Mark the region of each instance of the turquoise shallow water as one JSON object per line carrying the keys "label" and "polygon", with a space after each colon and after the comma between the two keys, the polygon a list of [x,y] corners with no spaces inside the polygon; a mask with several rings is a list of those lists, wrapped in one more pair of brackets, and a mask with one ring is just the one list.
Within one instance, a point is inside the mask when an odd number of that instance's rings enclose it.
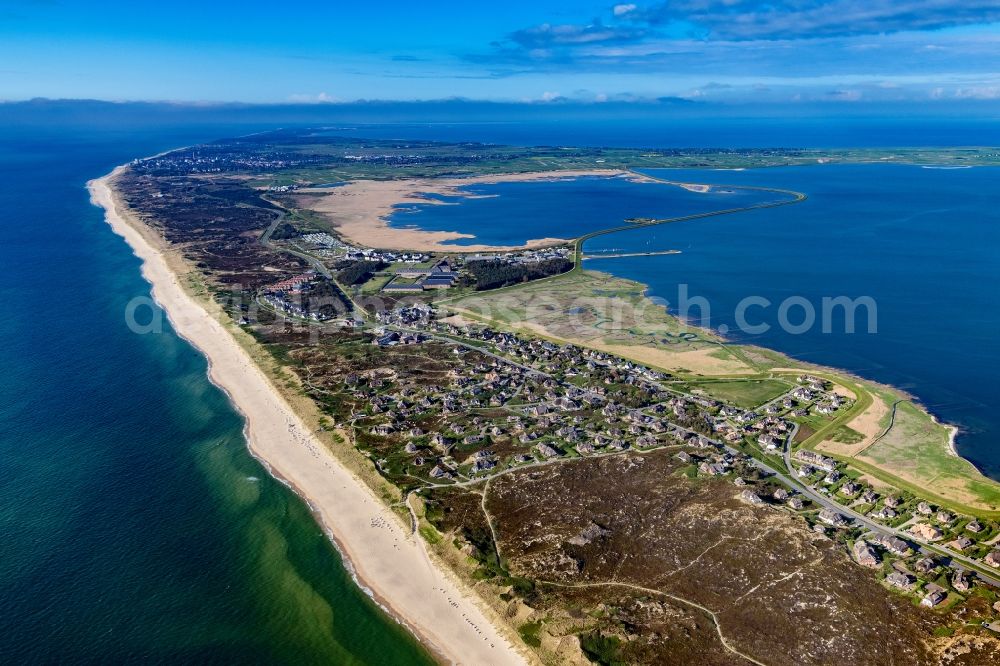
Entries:
{"label": "turquoise shallow water", "polygon": [[240,127],[149,131],[0,130],[0,443],[0,663],[111,663],[134,662],[426,664],[431,661],[422,648],[357,588],[303,502],[269,476],[245,449],[241,421],[222,393],[207,381],[205,360],[171,331],[143,336],[128,332],[123,314],[130,299],[148,294],[137,260],[88,201],[84,182],[129,159],[200,140],[240,133]]}

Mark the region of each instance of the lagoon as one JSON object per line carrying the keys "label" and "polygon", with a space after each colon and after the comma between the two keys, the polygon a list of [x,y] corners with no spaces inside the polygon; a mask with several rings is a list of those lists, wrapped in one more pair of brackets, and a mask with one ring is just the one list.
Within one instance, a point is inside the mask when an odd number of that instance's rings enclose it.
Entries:
{"label": "lagoon", "polygon": [[460,250],[462,245],[519,245],[529,240],[543,238],[573,238],[587,233],[620,225],[629,217],[661,218],[695,214],[726,208],[746,206],[787,197],[776,193],[726,188],[706,193],[693,192],[675,185],[636,182],[625,177],[583,177],[572,180],[509,182],[471,185],[461,188],[465,196],[429,195],[435,203],[400,205],[390,219],[390,225],[397,228],[414,226],[427,231],[458,231],[474,234],[476,238],[465,238],[447,242]]}

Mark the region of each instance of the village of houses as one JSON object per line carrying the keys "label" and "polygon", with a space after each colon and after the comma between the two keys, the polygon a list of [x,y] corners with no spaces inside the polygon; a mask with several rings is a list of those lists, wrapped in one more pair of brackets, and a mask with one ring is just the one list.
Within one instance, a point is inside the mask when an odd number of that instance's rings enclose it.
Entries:
{"label": "village of houses", "polygon": [[[789,471],[801,485],[786,483],[769,463],[793,444],[797,418],[811,414],[832,415],[850,403],[822,379],[802,374],[790,392],[751,411],[673,389],[666,374],[606,353],[437,318],[429,306],[417,305],[380,313],[370,342],[383,349],[434,343],[448,349],[453,361],[445,382],[430,383],[409,378],[398,368],[344,376],[342,389],[357,399],[349,420],[360,441],[377,442],[375,464],[395,482],[406,479],[415,487],[473,484],[510,469],[555,464],[584,456],[612,455],[626,451],[674,450],[687,477],[725,477],[742,488],[738,495],[744,502],[790,512],[807,521],[816,531],[843,544],[858,564],[875,570],[885,586],[927,607],[948,607],[976,586],[993,582],[947,557],[928,552],[927,543],[974,560],[985,571],[1000,570],[1000,524],[953,514],[907,493],[879,493],[833,459],[807,449],[788,449]],[[850,516],[866,516],[878,530]],[[895,529],[905,530],[906,539],[896,536]]]}
{"label": "village of houses", "polygon": [[456,285],[463,266],[475,262],[493,262],[511,264],[535,264],[553,259],[566,258],[572,253],[569,245],[495,254],[469,253],[450,253],[446,255],[434,255],[425,253],[392,251],[358,247],[346,243],[325,232],[313,232],[298,237],[293,244],[296,249],[313,255],[326,262],[347,261],[364,261],[390,265],[388,269],[378,282],[378,291],[388,294],[401,294],[450,289]]}
{"label": "village of houses", "polygon": [[[665,374],[609,354],[437,319],[430,306],[416,305],[381,312],[371,341],[378,347],[410,346],[432,341],[449,345],[455,362],[444,384],[407,383],[403,377],[346,375],[343,389],[366,399],[349,417],[356,432],[386,443],[375,463],[389,476],[404,476],[428,486],[475,483],[514,468],[553,464],[580,457],[672,448],[689,476],[732,478],[745,502],[779,508],[803,517],[817,531],[843,543],[858,564],[876,570],[886,586],[928,607],[949,606],[985,580],[950,557],[935,555],[926,545],[966,558],[1000,575],[1000,524],[953,514],[907,493],[880,493],[861,482],[835,459],[793,445],[802,418],[832,417],[851,403],[824,379],[803,374],[789,392],[749,410],[671,387]],[[379,292],[400,295],[454,288],[467,261],[530,263],[569,255],[567,247],[491,255],[476,254],[439,256],[353,247],[326,233],[316,232],[295,238],[295,247],[330,264],[339,261],[364,261],[390,266],[376,283]],[[324,322],[349,313],[350,306],[323,311],[311,306],[307,294],[329,281],[311,271],[262,288],[260,300],[283,313]],[[779,481],[775,470],[783,468],[802,486]],[[872,522],[868,526],[855,519],[859,514]],[[344,324],[358,325],[347,316]],[[787,463],[774,464],[782,455]]]}

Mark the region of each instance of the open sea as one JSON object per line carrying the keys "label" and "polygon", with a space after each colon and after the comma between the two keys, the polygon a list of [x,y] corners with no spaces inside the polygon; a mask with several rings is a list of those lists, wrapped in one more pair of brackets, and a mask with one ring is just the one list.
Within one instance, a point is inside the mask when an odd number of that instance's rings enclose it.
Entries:
{"label": "open sea", "polygon": [[[171,332],[141,336],[128,332],[123,312],[132,298],[149,294],[136,259],[89,202],[84,183],[137,156],[283,124],[151,123],[140,117],[124,122],[0,124],[0,535],[0,663],[262,663],[423,664],[432,661],[423,649],[360,591],[302,501],[270,477],[246,450],[240,417],[206,377],[206,360]],[[803,205],[684,223],[595,239],[588,249],[681,249],[682,255],[593,260],[589,266],[646,282],[654,294],[671,301],[680,282],[712,302],[713,324],[730,322],[733,305],[744,296],[872,295],[878,301],[877,335],[772,332],[738,338],[901,386],[913,392],[941,417],[964,427],[960,450],[994,477],[1000,477],[1000,411],[997,290],[1000,209],[995,199],[1000,171],[991,168],[950,171],[876,165],[682,174],[685,179],[784,186],[811,195]],[[699,195],[664,186],[649,195],[629,183],[504,185],[488,192],[499,196],[400,214],[404,224],[460,229],[497,242],[575,234],[632,216],[662,216],[705,209],[749,194]],[[502,125],[354,126],[349,132],[372,136],[600,145],[816,145],[812,127],[790,135],[787,123],[751,133],[737,124],[727,131],[551,126]],[[949,127],[935,132],[830,129],[816,140],[828,145],[1000,143],[996,127]]]}
{"label": "open sea", "polygon": [[119,131],[53,128],[46,131],[0,128],[0,432],[0,663],[123,663],[430,664],[430,656],[355,585],[337,553],[304,504],[249,455],[242,433],[243,423],[222,392],[207,381],[205,359],[169,329],[161,334],[135,335],[125,325],[124,311],[130,299],[150,293],[135,257],[104,221],[102,211],[90,205],[84,183],[133,158],[196,142],[247,132],[250,128],[216,127]]}

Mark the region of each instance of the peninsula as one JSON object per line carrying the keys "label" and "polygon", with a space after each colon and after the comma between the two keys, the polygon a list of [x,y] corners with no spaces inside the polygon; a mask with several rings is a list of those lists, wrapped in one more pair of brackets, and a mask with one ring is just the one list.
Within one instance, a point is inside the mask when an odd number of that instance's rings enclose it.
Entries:
{"label": "peninsula", "polygon": [[[994,663],[999,658],[1000,486],[953,452],[951,430],[899,390],[686,327],[643,296],[643,285],[582,269],[583,243],[598,233],[799,203],[808,194],[762,188],[763,201],[679,218],[622,220],[622,226],[573,239],[542,238],[521,247],[453,246],[462,233],[393,229],[384,219],[397,204],[459,195],[467,183],[596,176],[650,180],[632,170],[651,166],[743,167],[887,159],[928,164],[992,164],[994,151],[670,151],[545,148],[359,140],[286,130],[188,148],[136,161],[90,183],[93,199],[143,262],[143,273],[177,331],[210,358],[210,375],[246,417],[249,447],[271,470],[306,498],[366,589],[443,660],[458,663],[572,663],[669,662],[789,664],[865,661],[921,664],[962,656],[963,663]],[[671,183],[698,194],[712,185]]]}

